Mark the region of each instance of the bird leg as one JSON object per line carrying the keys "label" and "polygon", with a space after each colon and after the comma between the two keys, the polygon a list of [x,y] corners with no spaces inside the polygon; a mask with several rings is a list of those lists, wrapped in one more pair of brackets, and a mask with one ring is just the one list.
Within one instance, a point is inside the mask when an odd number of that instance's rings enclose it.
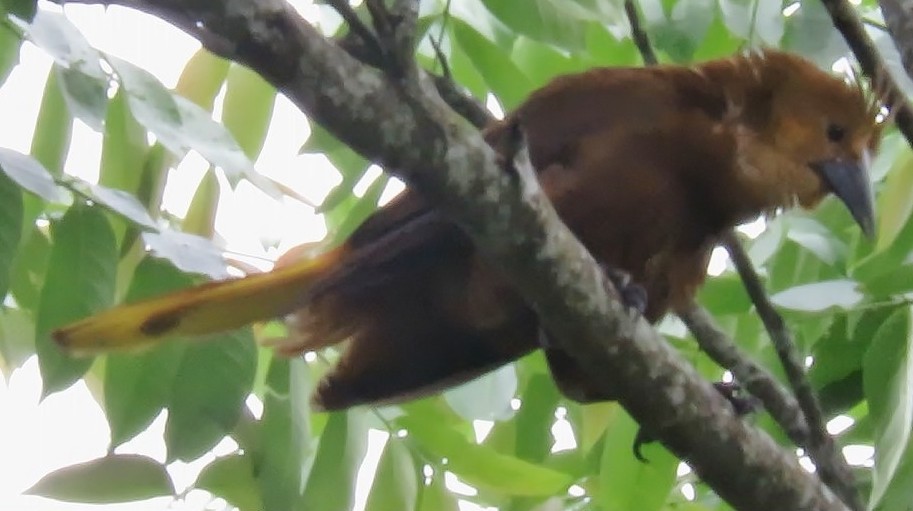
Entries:
{"label": "bird leg", "polygon": [[619,294],[621,301],[632,315],[640,316],[644,314],[646,310],[648,302],[648,297],[646,289],[641,285],[633,281],[630,274],[622,270],[614,268],[604,264],[600,264],[605,277]]}
{"label": "bird leg", "polygon": [[[713,385],[715,389],[723,395],[730,404],[737,416],[743,417],[754,412],[760,408],[760,401],[756,398],[744,392],[740,385],[735,382],[714,382]],[[635,458],[644,463],[648,463],[648,461],[642,454],[641,450],[643,445],[656,441],[656,437],[649,431],[642,427],[638,431],[635,437],[632,448]]]}

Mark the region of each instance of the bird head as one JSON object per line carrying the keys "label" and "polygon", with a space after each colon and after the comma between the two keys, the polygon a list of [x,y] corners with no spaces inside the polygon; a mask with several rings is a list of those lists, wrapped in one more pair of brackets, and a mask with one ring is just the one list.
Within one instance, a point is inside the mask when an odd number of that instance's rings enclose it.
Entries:
{"label": "bird head", "polygon": [[879,143],[882,124],[876,121],[881,105],[858,84],[830,74],[798,56],[778,51],[768,50],[740,57],[744,83],[752,84],[740,92],[741,104],[737,133],[737,170],[767,208],[787,207],[797,203],[805,208],[812,208],[831,192],[843,202],[864,233],[873,236],[875,219],[868,164]]}

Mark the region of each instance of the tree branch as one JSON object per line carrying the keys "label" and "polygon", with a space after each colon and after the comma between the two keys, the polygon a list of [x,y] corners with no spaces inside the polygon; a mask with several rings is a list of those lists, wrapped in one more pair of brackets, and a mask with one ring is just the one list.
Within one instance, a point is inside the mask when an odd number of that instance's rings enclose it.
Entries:
{"label": "tree branch", "polygon": [[458,120],[422,74],[413,82],[392,79],[377,70],[363,65],[303,21],[285,0],[158,0],[109,0],[152,12],[166,20],[189,17],[197,23],[181,26],[195,36],[202,27],[234,45],[218,47],[221,55],[253,68],[315,120],[362,155],[381,164],[403,178],[461,226],[534,307],[547,328],[594,382],[603,382],[619,393],[622,405],[679,457],[688,461],[700,477],[737,509],[765,511],[770,509],[841,510],[847,509],[816,477],[802,469],[795,458],[764,434],[737,418],[728,402],[642,319],[632,320],[621,303],[603,288],[601,270],[586,250],[561,222],[543,194],[522,195],[519,180],[499,168],[494,154],[475,129]]}
{"label": "tree branch", "polygon": [[354,34],[367,51],[371,53],[376,62],[382,61],[383,57],[383,51],[377,37],[374,33],[358,16],[347,0],[327,0],[327,2],[343,19],[349,28],[350,33]]}
{"label": "tree branch", "polygon": [[656,65],[658,60],[646,32],[643,28],[641,22],[636,6],[633,0],[625,0],[624,5],[625,11],[630,25],[632,38],[641,55],[645,65],[649,66]]}
{"label": "tree branch", "polygon": [[913,80],[913,0],[878,0],[880,5],[887,29],[894,43],[900,54],[902,63],[907,74]]}
{"label": "tree branch", "polygon": [[765,408],[794,443],[798,446],[805,446],[809,435],[807,423],[797,401],[767,370],[752,361],[749,356],[740,350],[729,336],[718,326],[709,311],[694,303],[691,308],[679,314],[698,342],[702,350],[719,365],[731,371],[736,381],[763,403]]}
{"label": "tree branch", "polygon": [[863,507],[855,486],[855,479],[845,459],[827,430],[819,402],[806,375],[803,362],[797,349],[792,335],[781,316],[772,305],[750,260],[735,232],[731,231],[723,238],[723,244],[739,274],[776,351],[808,425],[807,435],[804,442],[798,444],[805,448],[820,473],[822,481],[839,494],[847,505],[860,511]]}

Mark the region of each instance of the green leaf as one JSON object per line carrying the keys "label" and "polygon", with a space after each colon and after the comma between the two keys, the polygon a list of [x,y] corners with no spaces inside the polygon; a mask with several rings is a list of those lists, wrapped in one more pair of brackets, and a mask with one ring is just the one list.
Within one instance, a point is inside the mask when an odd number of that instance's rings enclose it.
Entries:
{"label": "green leaf", "polygon": [[37,13],[37,0],[4,0],[3,4],[7,11],[15,15],[25,21],[31,21]]}
{"label": "green leaf", "polygon": [[[181,364],[184,346],[178,343],[170,342],[138,354],[111,354],[106,361],[104,379],[104,407],[110,429],[112,446],[120,445],[144,430],[167,404],[173,393],[181,390],[174,388],[176,374]],[[135,270],[125,301],[129,303],[185,288],[194,283],[188,275],[176,269],[167,261],[147,257],[141,261]]]}
{"label": "green leaf", "polygon": [[210,240],[190,234],[169,230],[159,232],[146,232],[142,234],[144,241],[155,256],[169,260],[177,267],[185,272],[206,275],[214,279],[225,279],[228,275],[221,252],[213,244]]}
{"label": "green leaf", "polygon": [[350,509],[354,503],[356,476],[366,450],[367,427],[363,410],[350,410],[345,412],[337,412],[331,413],[321,436],[319,446],[306,485],[300,508],[310,511],[330,511]]}
{"label": "green leaf", "polygon": [[[146,131],[136,120],[130,110],[124,89],[120,89],[110,102],[107,112],[102,149],[100,173],[98,183],[103,186],[134,193],[138,190],[142,174],[143,165],[148,148]],[[140,206],[145,214],[145,209]]]}
{"label": "green leaf", "polygon": [[195,459],[209,450],[234,428],[246,399],[251,390],[256,366],[256,349],[251,331],[247,328],[211,337],[206,341],[186,345],[180,365],[174,378],[173,392],[168,403],[169,416],[164,429],[169,461],[177,459],[187,461]]}
{"label": "green leaf", "polygon": [[92,129],[98,131],[102,131],[108,103],[108,99],[106,93],[107,77],[100,78],[76,69],[66,68],[55,64],[54,69],[63,96],[69,111]]}
{"label": "green leaf", "polygon": [[651,24],[649,28],[653,42],[657,48],[665,52],[677,62],[686,62],[691,60],[696,49],[704,41],[704,36],[714,19],[707,14],[713,10],[713,0],[690,0],[676,3],[672,9],[668,18],[662,23]]}
{"label": "green leaf", "polygon": [[551,431],[552,426],[555,420],[555,413],[560,396],[549,374],[537,373],[531,377],[524,392],[521,407],[516,413],[516,437],[515,454],[521,459],[537,463],[545,459],[550,452],[554,441]]}
{"label": "green leaf", "polygon": [[58,187],[49,171],[40,163],[31,157],[6,148],[0,148],[0,169],[11,179],[24,189],[50,202],[59,203],[64,203],[67,197],[65,193]]}
{"label": "green leaf", "polygon": [[157,231],[158,227],[146,209],[133,194],[117,189],[73,181],[72,185],[87,195],[94,201],[142,228]]}
{"label": "green leaf", "polygon": [[504,52],[493,43],[467,24],[454,18],[451,22],[451,30],[455,40],[471,59],[473,64],[485,80],[492,91],[499,99],[506,109],[512,109],[521,103],[533,89],[533,84],[517,66],[513,63],[508,54]]}
{"label": "green leaf", "polygon": [[498,19],[517,32],[537,40],[558,45],[570,50],[582,50],[585,46],[585,25],[583,21],[593,17],[594,13],[573,2],[558,0],[528,0],[522,4],[509,0],[481,0],[485,5]]}
{"label": "green leaf", "polygon": [[878,198],[878,224],[875,251],[883,251],[890,246],[901,232],[904,226],[909,220],[913,211],[913,151],[906,147],[897,156],[886,177],[886,181]]}
{"label": "green leaf", "polygon": [[62,176],[64,163],[67,154],[72,133],[73,119],[60,88],[58,76],[54,69],[51,69],[47,77],[35,127],[34,136],[31,143],[30,154],[55,176]]}
{"label": "green leaf", "polygon": [[188,148],[199,152],[206,160],[222,169],[231,183],[236,184],[242,178],[250,179],[265,192],[275,195],[275,190],[265,186],[257,179],[258,175],[253,171],[253,163],[247,156],[226,128],[212,119],[210,113],[188,100],[179,96],[174,98],[179,110],[182,121],[183,128],[180,135],[186,143]]}
{"label": "green leaf", "polygon": [[414,511],[417,505],[419,478],[416,465],[402,440],[398,438],[391,437],[387,442],[381,455],[377,470],[365,506],[366,511],[386,511],[391,510]]}
{"label": "green leaf", "polygon": [[833,22],[823,3],[817,0],[801,0],[799,9],[785,21],[785,31],[781,48],[798,53],[812,60],[820,66],[829,68],[835,60],[843,56],[848,52],[848,48],[840,32],[834,29]]}
{"label": "green leaf", "polygon": [[277,91],[262,78],[247,67],[235,64],[231,66],[227,76],[225,96],[223,104],[222,121],[249,159],[256,159],[262,148],[272,115]]}
{"label": "green leaf", "polygon": [[444,398],[451,407],[462,417],[467,420],[481,419],[486,420],[503,420],[509,418],[513,413],[509,403],[515,397],[517,389],[517,377],[514,365],[509,364],[444,393]]}
{"label": "green leaf", "polygon": [[709,278],[698,292],[698,302],[716,315],[739,314],[748,312],[751,308],[752,304],[745,290],[741,280],[735,273],[726,273],[716,277]]}
{"label": "green leaf", "polygon": [[431,483],[423,487],[418,508],[419,511],[459,511],[460,507],[456,496],[445,488],[443,475],[437,475],[431,479]]}
{"label": "green leaf", "polygon": [[345,239],[377,209],[378,202],[389,180],[389,175],[383,174],[375,179],[369,186],[362,197],[352,195],[330,212],[326,216],[328,226],[332,233],[333,239],[339,241]]}
{"label": "green leaf", "polygon": [[13,68],[19,63],[19,55],[22,41],[18,35],[12,30],[5,29],[0,31],[0,87],[4,84]]}
{"label": "green leaf", "polygon": [[547,45],[525,37],[519,37],[514,45],[511,57],[518,67],[530,78],[533,83],[544,84],[556,76],[585,70],[588,66],[583,60],[570,55],[566,55]]}
{"label": "green leaf", "polygon": [[51,250],[51,244],[44,232],[32,223],[27,231],[22,232],[24,239],[21,241],[13,261],[12,267],[11,290],[19,306],[30,311],[36,311],[40,300],[40,293],[48,266],[48,262]]}
{"label": "green leaf", "polygon": [[6,296],[10,286],[12,266],[22,235],[24,214],[22,192],[15,182],[4,173],[0,173],[0,301]]}
{"label": "green leaf", "polygon": [[211,111],[216,97],[221,89],[229,70],[231,62],[225,59],[216,56],[204,48],[200,48],[189,60],[183,70],[175,88],[176,92],[206,110]]}
{"label": "green leaf", "polygon": [[162,496],[174,495],[175,490],[164,466],[150,458],[138,455],[111,455],[60,469],[45,476],[24,493],[70,502],[101,504],[109,504],[141,500]]}
{"label": "green leaf", "polygon": [[248,454],[234,454],[218,458],[203,468],[194,486],[208,491],[215,495],[225,499],[230,505],[236,507],[241,511],[260,511],[264,509],[259,488],[256,483],[254,466]]}
{"label": "green leaf", "polygon": [[75,26],[61,14],[43,10],[38,12],[32,21],[26,28],[26,35],[35,44],[50,54],[57,63],[54,67],[63,96],[71,112],[97,131],[102,129],[107,103],[107,92],[108,78],[100,64],[100,55],[88,42]]}
{"label": "green leaf", "polygon": [[259,448],[257,452],[258,471],[257,476],[259,490],[263,500],[263,509],[267,511],[279,511],[296,508],[303,494],[302,482],[308,470],[308,463],[313,461],[314,449],[311,442],[309,396],[312,385],[307,364],[301,359],[273,358],[267,374],[267,389],[264,395],[264,411],[259,433]]}
{"label": "green leaf", "polygon": [[36,321],[36,346],[44,387],[43,392],[44,396],[67,387],[81,377],[91,364],[91,358],[72,358],[59,349],[50,338],[51,331],[69,322],[83,318],[111,305],[115,286],[115,271],[118,259],[115,238],[109,222],[101,210],[79,203],[71,207],[58,223],[53,226],[53,242],[46,276],[41,292]]}
{"label": "green leaf", "polygon": [[0,310],[0,367],[8,378],[12,371],[20,367],[35,353],[34,338],[35,329],[34,318],[25,310],[6,307]]}
{"label": "green leaf", "polygon": [[398,418],[397,422],[408,430],[409,434],[420,443],[422,447],[439,458],[448,458],[447,468],[467,483],[476,487],[509,495],[524,496],[550,496],[565,490],[572,482],[571,475],[527,462],[514,457],[499,453],[488,447],[471,442],[455,430],[440,423],[415,414],[409,414]]}
{"label": "green leaf", "polygon": [[632,447],[638,427],[637,423],[619,407],[607,429],[599,477],[600,485],[597,500],[604,511],[626,511],[632,509],[643,511],[652,511],[661,509],[668,498],[675,481],[678,460],[662,446],[655,442],[643,446],[642,451],[650,463],[642,463],[633,456]]}
{"label": "green leaf", "polygon": [[875,424],[875,441],[876,455],[869,509],[874,509],[893,484],[904,453],[909,447],[910,433],[913,422],[913,351],[910,347],[913,331],[910,308],[900,309],[889,317],[876,332],[871,346],[865,356],[863,363],[863,387],[869,407],[869,413]]}
{"label": "green leaf", "polygon": [[181,227],[183,232],[212,240],[215,234],[215,221],[221,194],[221,189],[215,171],[211,166],[204,175],[193,197]]}
{"label": "green leaf", "polygon": [[859,283],[853,280],[843,279],[839,280],[831,280],[796,286],[774,294],[770,299],[777,306],[793,310],[809,312],[820,312],[831,308],[850,309],[859,303],[865,297],[858,291]]}
{"label": "green leaf", "polygon": [[137,121],[156,136],[158,140],[174,154],[181,156],[186,152],[187,146],[181,135],[181,125],[182,119],[173,95],[149,72],[127,61],[108,55],[108,60],[120,79],[130,110]]}

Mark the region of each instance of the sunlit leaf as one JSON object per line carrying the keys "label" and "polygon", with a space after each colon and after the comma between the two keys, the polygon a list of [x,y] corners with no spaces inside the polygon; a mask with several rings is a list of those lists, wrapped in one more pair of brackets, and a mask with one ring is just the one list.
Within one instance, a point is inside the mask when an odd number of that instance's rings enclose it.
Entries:
{"label": "sunlit leaf", "polygon": [[266,381],[267,387],[264,397],[264,410],[259,435],[260,448],[257,454],[260,468],[256,475],[265,510],[269,511],[295,508],[302,501],[303,483],[308,472],[308,462],[313,460],[315,446],[312,441],[312,434],[309,423],[310,411],[308,400],[312,385],[308,374],[309,368],[302,359],[288,359],[276,358],[271,361]]}
{"label": "sunlit leaf", "polygon": [[552,495],[568,487],[572,481],[571,477],[567,474],[496,452],[488,447],[471,442],[454,430],[410,413],[396,420],[426,449],[437,456],[448,460],[447,468],[469,484],[508,495],[523,495],[527,496]]}
{"label": "sunlit leaf", "polygon": [[397,438],[390,438],[385,445],[381,455],[376,474],[367,499],[365,509],[369,511],[381,511],[394,510],[411,511],[416,510],[419,485],[419,478],[416,464],[402,440]]}
{"label": "sunlit leaf", "polygon": [[[100,171],[98,185],[134,193],[138,190],[147,149],[147,132],[135,119],[127,103],[123,89],[121,89],[110,102],[105,122]],[[146,217],[149,216],[142,205],[134,198],[133,200],[142,210]]]}
{"label": "sunlit leaf", "polygon": [[519,104],[533,89],[533,84],[502,50],[467,24],[457,20],[453,20],[452,29],[455,39],[470,57],[473,64],[485,80],[488,85],[505,107],[512,108]]}
{"label": "sunlit leaf", "polygon": [[857,282],[845,279],[820,282],[802,285],[787,289],[771,296],[771,300],[775,305],[792,310],[811,312],[820,312],[832,308],[850,309],[864,299]]}
{"label": "sunlit leaf", "polygon": [[363,410],[350,410],[345,412],[336,412],[331,414],[320,439],[320,443],[306,485],[300,507],[315,511],[330,511],[350,508],[354,504],[356,475],[366,450],[367,430]]}
{"label": "sunlit leaf", "polygon": [[239,65],[233,65],[228,72],[226,83],[226,90],[223,105],[222,121],[249,159],[255,159],[262,148],[273,111],[277,91],[261,77],[246,67]]}
{"label": "sunlit leaf", "polygon": [[893,484],[904,453],[909,447],[910,433],[913,422],[913,350],[910,343],[913,336],[910,308],[901,308],[887,319],[878,330],[864,359],[864,389],[871,417],[875,420],[876,432],[875,444],[876,457],[869,508],[873,510]]}
{"label": "sunlit leaf", "polygon": [[515,367],[511,365],[506,365],[495,371],[486,374],[454,389],[444,393],[444,397],[450,406],[466,420],[484,419],[489,420],[504,420],[513,414],[510,405],[511,400],[515,397],[517,388],[517,377]]}
{"label": "sunlit leaf", "polygon": [[64,16],[58,13],[43,10],[38,12],[26,29],[27,38],[52,56],[56,63],[55,69],[63,95],[71,112],[97,131],[102,129],[107,103],[106,93],[108,78],[100,64],[100,55],[88,42],[75,26]]}
{"label": "sunlit leaf", "polygon": [[25,492],[30,495],[36,495],[63,501],[102,504],[109,504],[141,500],[162,496],[174,495],[175,491],[172,483],[163,465],[148,457],[137,455],[110,455],[102,458],[56,470],[45,476]]}
{"label": "sunlit leaf", "polygon": [[256,484],[254,467],[248,454],[234,454],[216,459],[202,470],[194,486],[200,489],[208,490],[215,495],[225,499],[228,503],[242,511],[260,511],[264,509],[259,489]]}
{"label": "sunlit leaf", "polygon": [[146,232],[141,236],[155,256],[166,259],[185,272],[207,275],[214,279],[225,279],[228,275],[221,252],[207,239],[193,235],[169,230],[159,232]]}
{"label": "sunlit leaf", "polygon": [[632,451],[632,447],[638,427],[637,423],[625,413],[619,413],[614,416],[607,429],[599,477],[601,483],[597,500],[605,511],[623,511],[636,508],[645,511],[660,510],[667,499],[675,481],[675,476],[678,459],[656,442],[642,446],[642,453],[649,462],[644,463],[636,459]]}
{"label": "sunlit leaf", "polygon": [[50,202],[63,203],[67,198],[66,194],[58,186],[49,172],[41,163],[30,157],[6,148],[0,148],[0,169],[11,179],[24,189]]}

